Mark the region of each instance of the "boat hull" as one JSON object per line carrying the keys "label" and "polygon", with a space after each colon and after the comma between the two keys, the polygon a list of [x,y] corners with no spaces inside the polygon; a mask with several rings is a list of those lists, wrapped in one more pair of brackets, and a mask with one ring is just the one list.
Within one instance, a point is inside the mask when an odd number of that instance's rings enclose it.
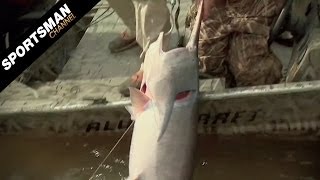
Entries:
{"label": "boat hull", "polygon": [[[9,135],[56,136],[92,135],[124,132],[131,123],[130,116],[124,107],[130,103],[129,99],[115,96],[108,99],[109,95],[114,87],[110,84],[110,80],[106,80],[86,81],[80,80],[78,81],[57,81],[50,83],[44,85],[33,92],[27,88],[21,88],[14,87],[11,89],[20,89],[16,92],[4,91],[0,96],[0,135]],[[320,81],[260,86],[246,88],[224,89],[218,87],[219,81],[215,80],[207,80],[201,82],[198,124],[198,134],[220,134],[225,135],[254,133],[273,134],[308,134],[311,132],[316,135],[320,126],[320,111],[318,110],[320,106]]]}

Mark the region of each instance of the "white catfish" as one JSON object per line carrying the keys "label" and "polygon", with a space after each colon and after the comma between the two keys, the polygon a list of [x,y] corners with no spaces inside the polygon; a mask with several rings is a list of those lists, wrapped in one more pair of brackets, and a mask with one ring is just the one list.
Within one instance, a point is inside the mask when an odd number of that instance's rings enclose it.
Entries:
{"label": "white catfish", "polygon": [[130,150],[129,167],[129,175],[128,180],[188,180],[192,179],[193,173],[194,155],[196,146],[197,130],[197,113],[198,109],[197,104],[199,91],[198,72],[198,63],[197,48],[202,11],[202,0],[200,3],[195,25],[189,41],[186,47],[178,48],[164,52],[163,49],[163,33],[161,33],[156,41],[151,44],[146,52],[143,67],[143,80],[140,90],[135,88],[129,88],[132,106],[127,108],[130,113],[133,120],[135,121]]}

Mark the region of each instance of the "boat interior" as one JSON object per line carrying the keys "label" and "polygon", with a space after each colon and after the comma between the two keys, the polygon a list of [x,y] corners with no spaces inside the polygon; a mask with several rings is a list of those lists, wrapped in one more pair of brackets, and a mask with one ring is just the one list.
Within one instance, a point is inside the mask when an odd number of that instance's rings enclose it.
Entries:
{"label": "boat interior", "polygon": [[[108,48],[108,43],[120,32],[126,27],[106,1],[102,1],[84,17],[40,57],[18,78],[0,93],[0,113],[7,114],[16,113],[20,111],[29,112],[61,110],[93,107],[97,105],[108,107],[108,105],[123,106],[129,103],[127,98],[122,96],[118,91],[119,85],[139,69],[141,62],[139,58],[141,50],[136,47],[121,53],[111,54]],[[214,100],[235,97],[263,96],[277,94],[285,94],[314,91],[320,90],[320,64],[318,60],[320,53],[319,7],[316,1],[293,1],[288,0],[274,23],[270,36],[270,50],[282,61],[284,80],[279,84],[266,85],[236,88],[225,88],[223,79],[209,79],[200,81],[201,100]],[[184,27],[187,11],[190,7],[192,1],[182,1],[180,5],[182,10],[179,16],[180,29],[185,35],[188,39],[188,31]],[[40,15],[38,11],[20,17],[22,22],[33,20]]]}
{"label": "boat interior", "polygon": [[[130,104],[129,98],[123,97],[118,91],[119,85],[140,68],[141,61],[139,57],[141,51],[137,46],[121,53],[111,54],[108,48],[108,43],[126,27],[106,1],[101,1],[41,56],[24,72],[4,90],[0,94],[0,124],[1,160],[0,179],[89,179],[100,162],[102,167],[94,179],[125,179],[127,175],[129,151],[131,137],[129,133],[120,141],[131,122],[129,114],[123,106]],[[195,179],[244,179],[248,180],[291,179],[320,179],[319,170],[319,140],[310,134],[310,129],[315,131],[311,134],[319,136],[320,122],[320,60],[319,4],[314,0],[288,0],[274,24],[270,36],[270,49],[282,61],[284,77],[282,83],[248,87],[225,88],[223,79],[212,79],[200,80],[199,133],[200,131],[195,175]],[[48,0],[46,3],[21,16],[20,21],[22,27],[40,17],[44,12],[55,4],[56,0]],[[185,18],[192,0],[182,0],[179,21],[181,31],[188,40],[188,31],[184,30]],[[4,47],[8,47],[21,32],[14,31],[2,39]],[[69,136],[75,133],[83,135],[94,134],[94,136]],[[226,135],[237,135],[232,137],[226,136],[216,136],[216,133]],[[258,133],[253,136],[246,135],[251,132]],[[265,136],[269,132],[276,136]],[[55,136],[47,137],[52,131]],[[296,133],[306,135],[301,138]],[[275,130],[281,134],[274,134]],[[103,162],[104,157],[107,161]]]}

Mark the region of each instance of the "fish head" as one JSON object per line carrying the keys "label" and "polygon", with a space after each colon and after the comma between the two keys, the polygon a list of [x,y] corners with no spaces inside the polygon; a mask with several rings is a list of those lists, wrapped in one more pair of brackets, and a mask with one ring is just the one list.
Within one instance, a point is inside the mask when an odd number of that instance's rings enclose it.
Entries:
{"label": "fish head", "polygon": [[196,101],[198,93],[198,62],[197,53],[185,47],[173,49],[168,51],[163,51],[163,33],[161,33],[156,41],[151,44],[146,52],[143,67],[143,79],[141,85],[140,90],[147,98],[150,101],[154,104],[157,113],[156,118],[157,123],[159,126],[159,139],[161,138],[168,124],[175,104],[182,106],[189,106],[193,104],[192,102]]}
{"label": "fish head", "polygon": [[138,115],[149,107],[151,102],[154,106],[153,106],[158,112],[158,117],[163,117],[158,120],[159,124],[165,121],[164,119],[169,119],[174,104],[177,103],[186,106],[188,101],[195,100],[198,89],[198,61],[197,56],[186,48],[178,48],[165,52],[163,50],[163,33],[161,33],[156,41],[151,44],[146,52],[143,67],[143,77],[140,89],[130,87],[130,95],[132,107],[127,109],[132,114],[132,119],[136,119]]}
{"label": "fish head", "polygon": [[[162,49],[166,49],[164,41],[164,32],[160,33],[157,40],[150,44],[145,54],[143,66],[143,78],[140,90],[131,88],[130,93],[135,116],[147,108],[151,101],[157,111],[156,120],[159,125],[159,133],[158,140],[161,138],[168,125],[172,112],[175,103],[184,106],[192,105],[197,99],[199,89],[198,70],[198,56],[197,47],[200,25],[200,17],[201,13],[197,16],[196,27],[194,29],[187,46],[165,51]],[[202,2],[200,5],[200,12],[202,12]]]}
{"label": "fish head", "polygon": [[176,100],[180,100],[182,96],[178,95],[187,91],[198,91],[198,59],[196,53],[186,48],[178,48],[163,52],[163,40],[164,34],[161,32],[157,40],[149,46],[149,48],[146,53],[144,62],[143,67],[143,77],[140,89],[148,98],[154,102],[164,102],[170,99],[170,102],[174,102]]}

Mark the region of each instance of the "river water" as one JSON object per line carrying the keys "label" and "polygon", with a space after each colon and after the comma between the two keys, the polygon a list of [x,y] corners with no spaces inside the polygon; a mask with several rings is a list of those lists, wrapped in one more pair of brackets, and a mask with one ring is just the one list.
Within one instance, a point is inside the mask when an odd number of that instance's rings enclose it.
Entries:
{"label": "river water", "polygon": [[[195,180],[210,180],[214,179],[223,180],[302,180],[315,180],[320,179],[320,175],[319,140],[315,139],[284,138],[280,137],[258,136],[234,136],[224,137],[211,135],[199,136],[199,142],[196,167],[194,177]],[[115,135],[105,135],[82,137],[61,137],[37,138],[12,136],[0,137],[1,148],[0,159],[1,166],[0,171],[0,180],[87,180],[98,166],[115,143],[121,134]],[[106,161],[99,170],[94,179],[105,180],[120,180],[127,176],[128,172],[128,155],[131,135],[129,132]]]}

